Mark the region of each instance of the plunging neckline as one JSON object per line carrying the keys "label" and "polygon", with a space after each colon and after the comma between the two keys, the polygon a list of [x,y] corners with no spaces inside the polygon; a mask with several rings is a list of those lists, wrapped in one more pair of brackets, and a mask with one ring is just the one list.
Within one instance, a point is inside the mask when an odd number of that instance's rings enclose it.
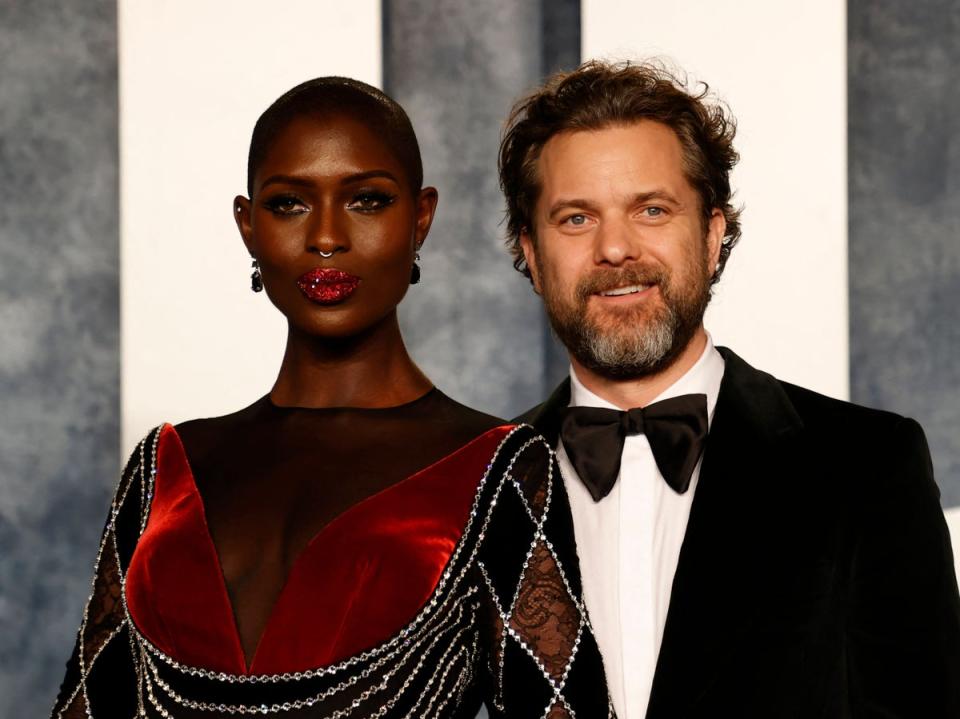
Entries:
{"label": "plunging neckline", "polygon": [[[229,625],[229,640],[235,659],[234,663],[246,675],[263,673],[259,669],[265,644],[276,644],[271,638],[283,629],[283,611],[291,603],[296,607],[296,597],[289,596],[300,585],[317,580],[306,571],[305,566],[329,537],[335,543],[349,537],[346,531],[354,522],[360,526],[371,516],[376,516],[381,504],[385,502],[388,507],[401,506],[404,494],[417,491],[418,480],[429,482],[438,469],[449,463],[456,464],[458,459],[466,456],[479,445],[487,444],[493,439],[498,440],[511,426],[507,425],[491,429],[447,455],[421,469],[349,506],[318,529],[297,553],[271,606],[256,642],[253,654],[248,658],[243,648],[236,611],[228,590],[219,551],[208,524],[205,505],[180,437],[173,425],[164,425],[161,440],[173,441],[173,446],[164,449],[174,452],[172,459],[178,462],[183,473],[184,489],[195,505],[201,536],[196,539],[203,545],[200,549],[207,559],[201,562],[216,563],[214,582],[218,605],[209,610],[222,616],[218,620]],[[459,522],[459,533],[445,554],[442,569],[446,569],[457,543],[461,540],[464,522]],[[478,472],[470,492],[468,505],[472,504],[481,473]],[[462,508],[464,520],[469,513],[470,505]]]}
{"label": "plunging neckline", "polygon": [[[256,642],[253,654],[248,658],[243,647],[236,610],[228,588],[220,553],[209,527],[206,512],[206,505],[201,494],[180,437],[173,425],[167,425],[172,435],[177,440],[177,447],[187,468],[191,490],[198,499],[203,527],[209,550],[217,565],[217,577],[233,630],[233,637],[237,651],[243,662],[244,674],[250,674],[256,663],[258,653],[264,639],[268,634],[277,609],[289,587],[291,579],[308,554],[329,530],[333,531],[353,513],[359,513],[367,506],[391,491],[397,489],[440,464],[452,456],[443,457],[424,468],[368,496],[343,510],[322,526],[313,534],[303,547],[297,551],[267,616]],[[294,410],[304,408],[280,408]],[[462,451],[466,448],[462,447],[454,453]]]}

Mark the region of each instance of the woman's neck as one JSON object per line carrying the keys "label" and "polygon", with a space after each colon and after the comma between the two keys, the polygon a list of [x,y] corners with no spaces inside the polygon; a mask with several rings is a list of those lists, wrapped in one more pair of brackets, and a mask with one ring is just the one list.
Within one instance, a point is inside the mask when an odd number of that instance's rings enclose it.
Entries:
{"label": "woman's neck", "polygon": [[281,406],[318,407],[388,407],[407,403],[425,394],[433,385],[411,359],[404,345],[395,312],[375,326],[359,335],[335,339],[314,337],[289,326],[286,347],[279,374],[270,394],[274,403]]}

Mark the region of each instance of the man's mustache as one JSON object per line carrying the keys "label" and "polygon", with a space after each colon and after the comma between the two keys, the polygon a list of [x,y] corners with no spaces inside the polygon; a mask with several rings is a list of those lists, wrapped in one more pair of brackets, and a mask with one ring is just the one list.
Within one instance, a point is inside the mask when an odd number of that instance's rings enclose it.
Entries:
{"label": "man's mustache", "polygon": [[658,285],[667,286],[669,275],[664,268],[648,266],[635,265],[627,267],[599,270],[595,270],[578,282],[576,288],[576,295],[581,300],[586,300],[589,296],[629,285]]}

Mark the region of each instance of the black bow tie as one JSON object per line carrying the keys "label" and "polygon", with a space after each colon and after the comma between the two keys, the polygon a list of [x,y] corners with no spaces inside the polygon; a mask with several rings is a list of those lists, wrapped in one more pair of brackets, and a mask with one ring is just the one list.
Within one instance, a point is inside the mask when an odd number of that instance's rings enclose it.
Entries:
{"label": "black bow tie", "polygon": [[560,435],[568,457],[595,501],[599,501],[611,491],[618,477],[625,436],[644,433],[649,441],[657,466],[667,483],[678,493],[684,493],[688,488],[693,471],[702,452],[708,429],[706,394],[691,394],[666,399],[647,406],[624,411],[593,407],[569,407],[564,410]]}

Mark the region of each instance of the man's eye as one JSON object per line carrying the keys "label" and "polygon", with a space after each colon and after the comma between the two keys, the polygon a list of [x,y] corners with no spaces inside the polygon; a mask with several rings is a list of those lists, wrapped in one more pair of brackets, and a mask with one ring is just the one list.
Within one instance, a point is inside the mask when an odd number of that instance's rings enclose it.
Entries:
{"label": "man's eye", "polygon": [[268,210],[277,215],[297,215],[307,211],[305,204],[297,197],[290,195],[281,195],[269,199],[264,203]]}
{"label": "man's eye", "polygon": [[649,217],[659,217],[663,215],[665,211],[660,207],[652,206],[644,209],[643,212]]}
{"label": "man's eye", "polygon": [[582,214],[575,214],[568,217],[564,220],[565,223],[574,226],[581,226],[585,225],[587,221],[587,217]]}
{"label": "man's eye", "polygon": [[390,205],[395,201],[396,196],[381,192],[361,192],[354,196],[348,205],[349,209],[364,211],[372,211],[381,209]]}

